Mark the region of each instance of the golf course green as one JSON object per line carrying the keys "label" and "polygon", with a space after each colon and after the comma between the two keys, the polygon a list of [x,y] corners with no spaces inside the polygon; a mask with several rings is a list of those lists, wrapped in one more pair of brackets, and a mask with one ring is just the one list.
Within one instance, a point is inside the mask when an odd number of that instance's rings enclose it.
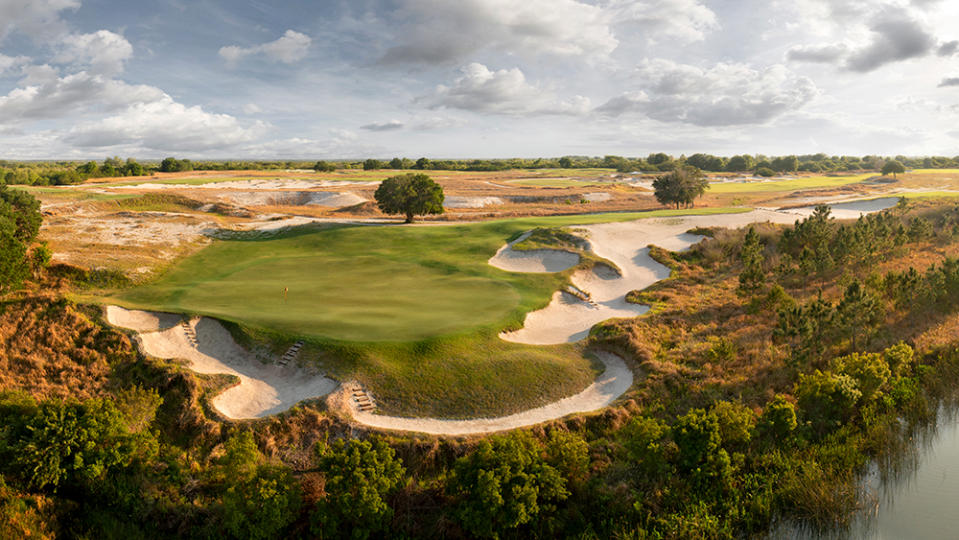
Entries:
{"label": "golf course green", "polygon": [[484,329],[498,331],[521,323],[526,312],[545,306],[552,295],[563,284],[567,274],[526,274],[506,272],[488,265],[487,260],[509,239],[536,226],[557,226],[675,215],[673,211],[515,219],[458,225],[416,226],[371,226],[367,225],[306,227],[266,239],[235,239],[219,241],[182,261],[153,282],[116,293],[106,300],[126,307],[206,315],[251,326],[315,338],[352,342],[411,341]]}
{"label": "golf course green", "polygon": [[506,415],[542,405],[579,392],[593,381],[603,367],[585,352],[583,343],[541,346],[505,342],[497,336],[502,329],[520,327],[527,312],[547,306],[554,292],[564,286],[572,269],[554,274],[513,273],[495,268],[486,262],[507,241],[530,229],[681,215],[740,212],[741,208],[695,209],[527,218],[464,224],[411,226],[391,225],[344,225],[306,226],[267,238],[220,240],[179,262],[155,280],[132,288],[104,292],[94,300],[138,309],[206,315],[227,321],[238,340],[248,347],[267,347],[279,356],[296,338],[305,341],[299,361],[319,364],[326,373],[341,380],[357,380],[375,394],[381,411],[397,415],[461,418]]}

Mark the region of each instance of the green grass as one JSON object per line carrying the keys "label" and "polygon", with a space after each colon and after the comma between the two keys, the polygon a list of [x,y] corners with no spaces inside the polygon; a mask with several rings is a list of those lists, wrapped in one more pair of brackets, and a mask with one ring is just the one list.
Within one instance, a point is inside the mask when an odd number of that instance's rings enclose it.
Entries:
{"label": "green grass", "polygon": [[950,174],[959,174],[959,169],[915,169],[908,172],[907,174],[943,174],[941,173]]}
{"label": "green grass", "polygon": [[20,189],[35,195],[50,198],[69,200],[100,201],[119,200],[135,198],[141,196],[137,194],[116,194],[92,192],[71,187],[53,187],[43,186],[9,185],[10,189]]}
{"label": "green grass", "polygon": [[505,273],[486,262],[506,241],[529,229],[684,215],[748,211],[739,207],[698,209],[540,217],[454,225],[421,226],[346,226],[301,228],[268,240],[222,240],[181,261],[152,283],[80,298],[144,309],[209,315],[238,325],[249,340],[268,343],[274,351],[281,351],[297,338],[306,338],[303,360],[319,363],[325,371],[340,379],[357,379],[371,389],[385,412],[395,414],[467,417],[510,414],[582,391],[598,373],[595,362],[585,357],[582,345],[530,346],[505,342],[496,337],[502,329],[519,327],[526,313],[547,305],[553,293],[565,284],[571,271],[554,274]]}
{"label": "green grass", "polygon": [[724,183],[711,183],[708,193],[713,194],[740,193],[763,192],[796,191],[810,189],[830,187],[837,187],[860,182],[876,175],[876,173],[867,173],[863,174],[831,177],[825,176],[803,177],[792,179],[765,181],[755,181],[736,183],[732,182]]}

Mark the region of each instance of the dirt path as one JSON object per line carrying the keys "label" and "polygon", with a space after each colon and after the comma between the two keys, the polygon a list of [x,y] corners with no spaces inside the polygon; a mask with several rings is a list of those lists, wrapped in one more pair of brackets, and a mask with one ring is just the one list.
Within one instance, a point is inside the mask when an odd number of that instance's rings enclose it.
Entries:
{"label": "dirt path", "polygon": [[464,420],[448,420],[428,418],[410,418],[394,417],[359,411],[354,402],[349,399],[345,400],[355,420],[364,425],[381,429],[416,432],[440,435],[464,435],[497,432],[536,424],[563,417],[570,414],[594,411],[609,405],[632,385],[633,374],[620,357],[610,353],[598,352],[597,356],[607,368],[589,387],[577,394],[540,407],[504,417]]}
{"label": "dirt path", "polygon": [[337,383],[331,379],[290,366],[284,367],[273,364],[263,364],[250,353],[235,343],[228,331],[217,321],[207,318],[199,318],[188,323],[195,333],[197,346],[191,344],[184,328],[175,322],[163,329],[176,315],[129,310],[110,305],[107,309],[107,321],[116,326],[133,329],[139,332],[140,348],[145,354],[159,358],[187,360],[190,369],[204,374],[231,374],[240,378],[240,384],[226,390],[214,398],[211,403],[224,416],[235,419],[261,418],[287,410],[302,400],[324,396],[336,389]]}

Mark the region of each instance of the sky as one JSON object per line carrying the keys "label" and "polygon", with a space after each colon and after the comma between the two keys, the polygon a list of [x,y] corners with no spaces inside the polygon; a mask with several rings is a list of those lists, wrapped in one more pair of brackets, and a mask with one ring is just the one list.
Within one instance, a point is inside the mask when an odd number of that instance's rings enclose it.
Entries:
{"label": "sky", "polygon": [[351,159],[371,157],[492,158],[580,155],[714,154],[959,155],[959,0],[311,0],[150,0],[0,0],[0,159],[102,159],[106,157],[221,159]]}

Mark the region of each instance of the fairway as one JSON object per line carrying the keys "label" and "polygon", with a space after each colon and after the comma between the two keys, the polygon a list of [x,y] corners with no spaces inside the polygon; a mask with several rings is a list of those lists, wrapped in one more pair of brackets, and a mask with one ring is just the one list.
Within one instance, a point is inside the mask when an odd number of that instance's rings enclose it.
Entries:
{"label": "fairway", "polygon": [[874,173],[840,176],[816,176],[792,178],[788,179],[741,182],[715,182],[710,184],[709,192],[713,194],[736,193],[771,192],[792,191],[817,188],[837,187],[859,182],[877,175]]}

